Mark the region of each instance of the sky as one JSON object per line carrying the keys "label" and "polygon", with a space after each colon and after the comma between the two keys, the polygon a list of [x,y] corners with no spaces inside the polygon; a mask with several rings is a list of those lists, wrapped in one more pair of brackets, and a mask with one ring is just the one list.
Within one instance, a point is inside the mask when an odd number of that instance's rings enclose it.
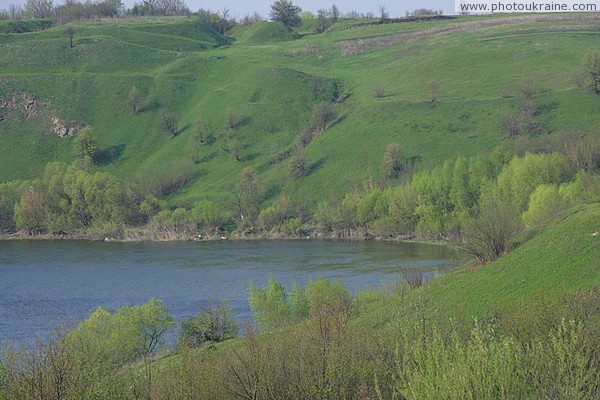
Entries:
{"label": "sky", "polygon": [[[420,1],[396,0],[377,0],[373,1],[355,0],[294,0],[294,2],[304,10],[313,12],[320,8],[329,8],[334,2],[343,13],[353,10],[361,12],[366,12],[370,11],[376,14],[380,5],[384,5],[392,17],[398,17],[403,16],[407,10],[412,10],[418,8],[424,8],[443,9],[445,14],[452,14],[454,9],[454,4],[453,0],[424,0]],[[208,9],[220,10],[226,7],[231,10],[232,16],[241,17],[256,11],[265,17],[268,17],[270,6],[273,0],[259,0],[255,1],[239,0],[185,0],[192,11],[197,11],[200,7]],[[0,9],[7,8],[10,3],[24,4],[27,0],[0,0]],[[122,0],[129,8],[134,2],[134,0]],[[55,0],[55,4],[60,4],[64,0]]]}

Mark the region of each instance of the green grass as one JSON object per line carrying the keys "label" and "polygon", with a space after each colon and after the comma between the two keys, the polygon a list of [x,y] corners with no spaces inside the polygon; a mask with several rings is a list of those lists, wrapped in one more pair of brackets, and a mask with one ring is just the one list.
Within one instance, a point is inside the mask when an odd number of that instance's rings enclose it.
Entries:
{"label": "green grass", "polygon": [[[596,203],[575,208],[563,219],[554,223],[507,255],[476,270],[466,266],[436,279],[419,289],[411,291],[401,299],[393,296],[375,304],[370,312],[359,318],[357,323],[367,326],[375,325],[382,320],[394,319],[401,309],[416,310],[418,305],[425,314],[441,323],[446,323],[452,319],[488,318],[498,312],[516,312],[517,308],[533,304],[549,303],[600,285],[600,204]],[[410,312],[403,317],[410,318]]]}
{"label": "green grass", "polygon": [[[33,33],[0,35],[0,98],[15,92],[28,92],[46,103],[44,118],[24,120],[15,115],[0,123],[0,181],[38,177],[47,161],[71,161],[71,140],[48,135],[44,128],[50,115],[91,125],[102,147],[119,149],[117,158],[98,167],[122,177],[149,173],[182,159],[189,160],[188,144],[194,119],[200,118],[222,132],[229,109],[239,118],[236,133],[245,149],[242,161],[236,161],[215,143],[204,147],[203,161],[193,167],[190,183],[169,198],[170,203],[189,205],[204,197],[233,204],[233,190],[244,167],[255,167],[273,197],[280,193],[307,204],[349,191],[368,177],[380,178],[383,153],[387,143],[399,142],[405,154],[428,166],[459,154],[474,155],[503,141],[498,119],[514,107],[515,99],[499,96],[504,90],[514,95],[522,82],[531,82],[539,92],[535,99],[542,111],[538,117],[547,131],[597,131],[600,115],[597,111],[598,98],[584,89],[575,88],[573,73],[581,69],[586,52],[597,47],[598,28],[592,20],[571,18],[560,20],[549,17],[541,22],[510,16],[496,24],[482,23],[495,20],[489,17],[462,17],[450,21],[406,23],[352,27],[353,21],[341,21],[324,34],[313,34],[294,39],[285,27],[270,22],[235,28],[227,39],[192,17],[154,18],[81,22],[72,24],[76,32],[73,50],[61,26]],[[313,168],[311,174],[297,181],[287,177],[288,163],[271,164],[272,155],[295,145],[313,104],[312,79],[341,80],[350,95],[343,104],[336,104],[339,120],[307,146],[306,155]],[[160,114],[167,110],[175,112],[183,129],[175,139],[168,139],[159,131]],[[135,116],[127,108],[127,96],[133,84],[144,94],[144,110]],[[439,80],[439,102],[431,106],[428,81]],[[341,47],[366,41],[370,44],[354,55],[345,54]],[[386,90],[384,98],[374,98],[373,91],[378,84]]]}

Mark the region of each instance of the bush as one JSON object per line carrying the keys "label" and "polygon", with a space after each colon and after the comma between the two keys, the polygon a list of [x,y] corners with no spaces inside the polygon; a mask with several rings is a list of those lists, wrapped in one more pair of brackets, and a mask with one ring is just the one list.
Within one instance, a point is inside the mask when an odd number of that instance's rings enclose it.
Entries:
{"label": "bush", "polygon": [[298,179],[308,175],[309,171],[309,167],[304,153],[300,149],[296,154],[290,161],[290,165],[288,171],[289,176]]}
{"label": "bush", "polygon": [[406,164],[405,160],[402,153],[400,145],[395,143],[393,143],[388,145],[385,151],[383,163],[383,167],[384,171],[386,177],[392,178],[397,176],[402,173],[405,168]]}
{"label": "bush", "polygon": [[465,252],[474,257],[478,262],[483,263],[492,261],[505,254],[511,250],[516,236],[520,233],[521,227],[520,217],[518,211],[511,205],[491,199],[487,199],[482,206],[481,215],[466,225],[464,229],[462,246]]}
{"label": "bush", "polygon": [[220,342],[235,337],[238,330],[237,326],[230,317],[230,312],[228,304],[224,301],[217,307],[211,304],[204,310],[203,310],[196,315],[185,319],[181,323],[181,330],[179,336],[180,341],[190,347],[197,347],[207,342]]}
{"label": "bush", "polygon": [[531,194],[527,210],[523,215],[523,221],[528,229],[541,229],[549,222],[564,212],[570,205],[568,200],[563,197],[559,191],[559,187],[555,185],[549,185],[545,184],[537,187],[535,191]]}

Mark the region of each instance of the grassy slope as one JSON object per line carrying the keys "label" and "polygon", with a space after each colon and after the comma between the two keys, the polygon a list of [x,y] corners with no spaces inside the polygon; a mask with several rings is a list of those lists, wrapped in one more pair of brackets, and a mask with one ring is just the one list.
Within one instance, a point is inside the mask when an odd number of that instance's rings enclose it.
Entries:
{"label": "grassy slope", "polygon": [[551,301],[600,285],[600,204],[597,203],[576,208],[565,218],[552,224],[543,231],[504,257],[477,270],[471,272],[466,266],[456,271],[436,279],[418,290],[412,291],[402,300],[391,297],[374,306],[370,313],[360,317],[358,323],[368,326],[377,324],[380,320],[387,320],[401,309],[410,309],[407,304],[423,304],[427,315],[442,320],[489,316],[499,311],[507,311],[541,301]]}
{"label": "grassy slope", "polygon": [[[250,165],[260,171],[272,194],[283,192],[308,202],[344,192],[369,176],[379,176],[382,156],[387,143],[400,142],[406,155],[431,165],[458,154],[475,154],[502,141],[498,118],[512,108],[515,100],[498,96],[503,89],[513,93],[523,81],[530,81],[542,92],[536,97],[542,111],[538,119],[551,130],[592,130],[600,121],[597,98],[573,85],[573,71],[581,67],[585,52],[596,47],[598,27],[592,20],[540,21],[515,19],[498,26],[477,23],[490,18],[462,17],[457,21],[395,24],[347,29],[345,20],[323,34],[292,40],[270,23],[234,29],[235,44],[213,49],[227,40],[192,18],[170,18],[76,23],[76,48],[69,49],[64,27],[18,35],[0,35],[0,98],[12,92],[29,92],[48,102],[52,114],[94,126],[101,146],[116,148],[118,157],[102,168],[123,177],[136,173],[146,174],[186,156],[193,120],[199,117],[221,131],[229,108],[241,120],[236,132],[245,148],[245,158],[237,163],[216,144],[204,148],[204,161],[194,167],[192,181],[171,199],[172,203],[189,204],[202,197],[231,201],[231,191],[243,168]],[[70,159],[70,141],[43,134],[44,121],[15,119],[0,123],[0,181],[38,176],[47,161]],[[299,182],[287,179],[287,162],[272,166],[269,161],[273,153],[293,145],[313,103],[310,76],[342,80],[353,92],[345,103],[337,106],[342,119],[310,144],[306,153],[315,170]],[[397,35],[399,44],[368,46],[367,51],[354,55],[342,55],[338,42],[388,38]],[[164,137],[157,126],[162,111],[171,109],[178,114],[183,132],[173,140]],[[127,93],[133,83],[144,93],[146,108],[137,116],[126,110]],[[434,108],[429,104],[427,84],[430,79],[438,79],[440,101]],[[472,24],[444,32],[427,31],[459,23]],[[373,98],[372,91],[380,83],[386,90],[385,98]],[[271,122],[276,130],[269,134],[266,128]]]}

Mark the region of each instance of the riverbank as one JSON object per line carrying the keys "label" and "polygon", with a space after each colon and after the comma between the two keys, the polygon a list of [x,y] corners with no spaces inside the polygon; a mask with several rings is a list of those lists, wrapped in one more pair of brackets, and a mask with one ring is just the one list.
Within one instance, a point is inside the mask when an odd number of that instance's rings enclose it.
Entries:
{"label": "riverbank", "polygon": [[259,231],[251,232],[245,232],[235,231],[230,233],[210,234],[196,234],[173,232],[157,232],[128,229],[123,237],[116,237],[100,234],[78,233],[74,234],[66,233],[58,233],[30,234],[21,232],[11,233],[0,233],[0,241],[15,240],[68,240],[91,241],[120,242],[171,242],[204,241],[234,240],[243,241],[270,240],[325,240],[358,241],[397,242],[443,245],[451,244],[450,238],[431,239],[412,235],[394,236],[377,236],[366,233],[341,234],[333,232],[324,233],[311,231],[301,234],[289,234],[278,232],[263,232]]}

